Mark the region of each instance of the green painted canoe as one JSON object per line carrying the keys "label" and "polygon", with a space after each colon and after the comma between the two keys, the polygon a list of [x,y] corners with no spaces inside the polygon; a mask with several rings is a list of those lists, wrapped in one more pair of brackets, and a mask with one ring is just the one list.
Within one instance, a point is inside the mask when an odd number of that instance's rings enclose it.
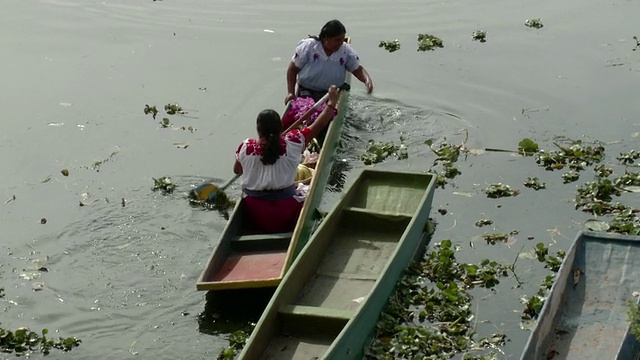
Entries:
{"label": "green painted canoe", "polygon": [[[196,284],[197,291],[273,287],[278,285],[295,258],[310,237],[317,214],[316,210],[320,203],[330,174],[348,106],[349,92],[341,90],[338,103],[339,113],[331,122],[315,167],[316,171],[310,182],[310,188],[302,210],[293,232],[272,234],[247,234],[243,217],[243,202],[239,201],[234,209],[218,243],[214,248]],[[350,83],[351,74],[347,73],[345,82]]]}
{"label": "green painted canoe", "polygon": [[427,237],[425,227],[429,216],[435,188],[435,175],[431,174],[369,170],[364,170],[324,220],[300,254],[279,286],[256,326],[241,354],[239,359],[363,359],[363,349],[372,339],[379,315],[393,291],[397,282],[412,259],[422,254]]}

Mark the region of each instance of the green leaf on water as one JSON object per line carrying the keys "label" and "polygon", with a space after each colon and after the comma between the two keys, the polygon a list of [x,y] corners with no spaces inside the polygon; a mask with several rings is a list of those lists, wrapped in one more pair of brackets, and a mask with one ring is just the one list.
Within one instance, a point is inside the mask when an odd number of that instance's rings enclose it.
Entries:
{"label": "green leaf on water", "polygon": [[532,140],[528,138],[525,138],[519,142],[518,146],[518,150],[521,154],[526,155],[532,155],[537,152],[539,151],[539,147],[537,143]]}

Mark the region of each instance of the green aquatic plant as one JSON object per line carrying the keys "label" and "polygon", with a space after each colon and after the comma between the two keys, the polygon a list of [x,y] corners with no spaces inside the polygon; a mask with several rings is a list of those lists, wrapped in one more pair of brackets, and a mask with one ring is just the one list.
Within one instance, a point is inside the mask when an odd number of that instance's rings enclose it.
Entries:
{"label": "green aquatic plant", "polygon": [[507,242],[508,238],[508,235],[503,233],[496,233],[492,234],[486,234],[482,235],[483,238],[486,242],[488,244],[494,245],[499,242]]}
{"label": "green aquatic plant", "polygon": [[481,227],[493,224],[493,221],[489,219],[484,218],[475,222],[475,226],[480,227]]}
{"label": "green aquatic plant", "polygon": [[628,152],[620,153],[620,156],[616,157],[616,158],[621,164],[626,165],[633,164],[634,162],[640,158],[640,153],[635,151],[635,149],[633,149]]}
{"label": "green aquatic plant", "polygon": [[155,119],[158,112],[158,111],[155,105],[153,106],[149,106],[147,103],[144,108],[144,113],[147,114],[152,114],[153,119]]}
{"label": "green aquatic plant", "polygon": [[47,337],[48,329],[43,329],[40,334],[30,330],[24,326],[13,331],[2,328],[0,328],[0,352],[7,353],[14,353],[18,356],[23,356],[28,357],[35,352],[39,352],[45,355],[49,354],[52,349],[58,349],[64,352],[70,351],[80,345],[81,340],[75,337],[69,337],[65,338],[61,337],[55,339]]}
{"label": "green aquatic plant", "polygon": [[540,182],[540,181],[537,176],[533,178],[529,177],[525,180],[524,185],[525,187],[534,189],[535,190],[545,189],[546,187],[546,183]]}
{"label": "green aquatic plant", "polygon": [[629,299],[627,302],[627,317],[629,325],[629,330],[631,334],[635,336],[637,340],[640,340],[640,304],[638,304],[637,299]]}
{"label": "green aquatic plant", "polygon": [[157,179],[153,178],[154,183],[154,187],[151,189],[154,191],[160,190],[164,194],[169,194],[173,192],[176,188],[176,185],[172,183],[171,179],[168,177],[161,177]]}
{"label": "green aquatic plant", "polygon": [[554,283],[556,274],[558,272],[561,265],[566,254],[565,250],[558,250],[555,255],[550,255],[548,247],[541,243],[536,243],[534,250],[539,262],[545,263],[544,267],[548,269],[554,273],[546,276],[540,287],[534,295],[530,297],[523,296],[520,301],[526,306],[521,315],[521,328],[530,328],[535,324],[535,320],[539,315],[542,308],[548,296],[549,292]]}
{"label": "green aquatic plant", "polygon": [[218,356],[216,360],[231,360],[235,359],[237,353],[242,350],[245,345],[248,338],[255,327],[255,323],[250,323],[242,329],[238,330],[234,332],[229,335],[229,346],[222,350]]}
{"label": "green aquatic plant", "polygon": [[365,165],[369,165],[379,163],[391,156],[395,157],[399,160],[408,159],[407,147],[403,144],[404,139],[401,137],[399,146],[391,142],[377,142],[369,139],[367,151],[359,157]]}
{"label": "green aquatic plant", "polygon": [[443,48],[444,44],[442,40],[435,36],[427,34],[418,34],[417,38],[418,44],[418,51],[432,51],[438,48]]}
{"label": "green aquatic plant", "polygon": [[543,27],[543,24],[540,18],[536,19],[527,19],[524,24],[528,27],[539,29]]}
{"label": "green aquatic plant", "polygon": [[487,197],[492,198],[497,198],[515,196],[519,195],[520,191],[517,189],[513,189],[508,185],[500,183],[492,184],[483,190],[487,195]]}
{"label": "green aquatic plant", "polygon": [[525,138],[519,142],[518,147],[518,152],[523,155],[528,156],[530,156],[539,151],[539,147],[537,143],[532,140],[528,138]]}
{"label": "green aquatic plant", "polygon": [[477,30],[472,33],[472,38],[474,41],[478,41],[482,43],[486,42],[486,31],[482,30]]}
{"label": "green aquatic plant", "polygon": [[583,146],[581,141],[573,141],[571,145],[567,146],[562,146],[556,143],[554,143],[560,150],[546,152],[541,150],[537,153],[535,158],[537,163],[545,167],[546,170],[558,170],[567,166],[571,169],[577,171],[583,170],[587,166],[601,162],[605,154],[605,148],[601,145],[587,146]]}
{"label": "green aquatic plant", "polygon": [[618,178],[614,180],[613,184],[615,188],[616,187],[621,188],[633,186],[640,186],[640,174],[639,172],[635,172],[625,171],[625,174]]}
{"label": "green aquatic plant", "polygon": [[597,177],[602,177],[602,178],[610,176],[613,172],[613,169],[607,167],[603,164],[598,166],[597,165],[594,169],[594,173],[595,172]]}
{"label": "green aquatic plant", "polygon": [[377,47],[383,48],[389,52],[391,53],[400,50],[401,45],[400,44],[398,39],[396,39],[392,41],[380,41],[379,46]]}
{"label": "green aquatic plant", "polygon": [[164,108],[165,112],[170,115],[181,114],[185,114],[186,112],[182,109],[183,108],[176,103],[174,103],[172,104],[170,103],[164,106]]}
{"label": "green aquatic plant", "polygon": [[[474,315],[471,309],[471,296],[467,290],[476,287],[494,288],[500,282],[499,278],[507,276],[508,267],[486,259],[478,264],[469,264],[459,263],[454,256],[457,250],[450,240],[443,240],[419,263],[412,263],[406,271],[385,309],[381,314],[376,329],[376,338],[365,350],[365,359],[448,359],[456,355],[460,355],[473,349],[494,350],[501,345],[501,341],[486,339],[474,340],[475,331],[472,321]],[[469,357],[465,355],[464,359],[480,359],[484,357]]]}
{"label": "green aquatic plant", "polygon": [[536,293],[530,297],[522,296],[521,301],[525,306],[525,307],[521,315],[521,328],[525,329],[532,328],[542,309],[552,287],[555,281],[555,274],[551,274],[546,276]]}
{"label": "green aquatic plant", "polygon": [[[25,327],[19,328],[13,331],[0,327],[0,353],[15,353],[16,356],[23,356],[28,357],[35,352],[39,352],[45,355],[49,354],[52,349],[58,349],[67,352],[80,345],[81,340],[75,337],[66,337],[68,338],[59,337],[58,339],[48,338],[49,329],[43,329],[40,334],[32,331]],[[5,297],[4,288],[0,287],[0,299]]]}
{"label": "green aquatic plant", "polygon": [[565,184],[577,181],[579,179],[580,175],[577,171],[571,170],[569,170],[561,175],[562,179]]}

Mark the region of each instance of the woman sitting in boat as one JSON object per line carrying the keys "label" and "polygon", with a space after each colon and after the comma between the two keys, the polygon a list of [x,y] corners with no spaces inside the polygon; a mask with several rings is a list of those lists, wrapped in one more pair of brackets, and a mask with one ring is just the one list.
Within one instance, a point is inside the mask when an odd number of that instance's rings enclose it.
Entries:
{"label": "woman sitting in boat", "polygon": [[[317,101],[325,95],[329,86],[333,84],[342,84],[345,79],[346,71],[349,71],[366,86],[367,93],[371,93],[373,89],[373,82],[368,72],[360,63],[360,59],[351,46],[345,42],[346,28],[339,20],[331,20],[323,26],[318,36],[310,36],[306,39],[300,40],[286,72],[287,92],[285,99],[285,105],[296,98],[296,83],[299,97],[309,97]],[[318,143],[322,147],[326,133],[326,127],[317,138]]]}
{"label": "woman sitting in boat", "polygon": [[373,82],[368,72],[360,63],[360,59],[351,46],[345,42],[346,28],[339,20],[331,20],[323,26],[318,36],[310,36],[306,39],[300,40],[286,72],[287,88],[288,93],[285,99],[285,104],[295,98],[295,87],[297,82],[299,97],[310,97],[317,101],[326,94],[328,87],[333,84],[342,84],[345,79],[346,71],[350,71],[358,80],[365,84],[367,93],[373,92]]}
{"label": "woman sitting in boat", "polygon": [[336,86],[331,86],[328,91],[328,100],[325,108],[312,124],[300,130],[295,129],[281,137],[282,125],[280,117],[276,111],[269,109],[261,111],[257,118],[257,127],[258,139],[246,139],[239,147],[236,152],[236,159],[233,170],[235,174],[242,174],[242,183],[245,217],[251,224],[256,231],[272,233],[292,231],[302,208],[305,194],[296,193],[294,179],[304,151],[308,143],[325,127],[336,110],[338,94]]}

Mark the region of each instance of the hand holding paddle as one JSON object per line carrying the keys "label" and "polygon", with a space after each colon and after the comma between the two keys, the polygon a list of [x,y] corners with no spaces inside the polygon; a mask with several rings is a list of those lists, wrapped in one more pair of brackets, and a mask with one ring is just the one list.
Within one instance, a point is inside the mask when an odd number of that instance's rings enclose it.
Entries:
{"label": "hand holding paddle", "polygon": [[[314,107],[311,108],[283,132],[283,135],[289,132],[298,127],[301,123],[309,118],[317,108],[324,104],[329,98],[329,93],[327,93],[312,106]],[[340,91],[344,90],[349,91],[351,86],[347,83],[343,83],[338,89],[338,97],[340,92]]]}

